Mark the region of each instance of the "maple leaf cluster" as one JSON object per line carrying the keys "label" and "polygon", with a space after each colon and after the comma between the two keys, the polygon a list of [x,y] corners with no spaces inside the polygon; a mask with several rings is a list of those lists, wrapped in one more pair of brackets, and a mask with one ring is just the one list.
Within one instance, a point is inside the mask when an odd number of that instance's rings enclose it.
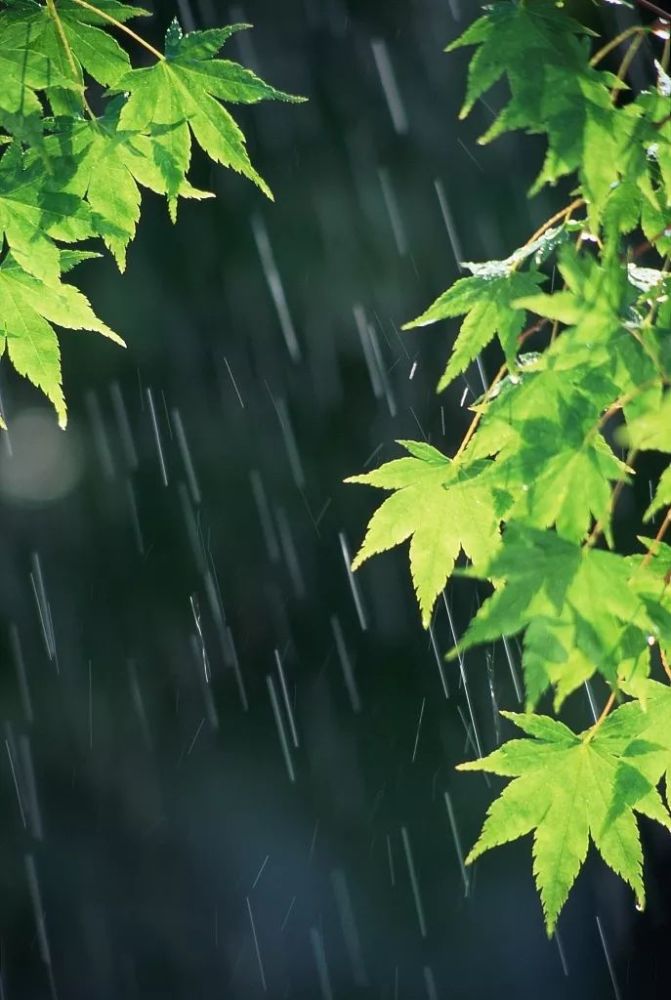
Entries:
{"label": "maple leaf cluster", "polygon": [[[272,199],[271,190],[252,165],[241,131],[225,104],[252,104],[265,99],[301,101],[273,88],[248,69],[217,54],[233,34],[250,26],[241,24],[183,34],[176,21],[169,27],[163,54],[132,31],[132,37],[152,52],[153,65],[133,69],[128,53],[110,32],[125,32],[127,21],[148,14],[141,8],[111,0],[5,0],[0,7],[0,181],[0,234],[5,252],[0,268],[0,347],[20,374],[32,381],[52,401],[62,427],[68,416],[63,392],[59,341],[54,327],[97,331],[123,345],[122,340],[97,318],[83,294],[61,278],[78,262],[100,255],[94,250],[66,250],[67,246],[100,239],[123,271],[128,246],[136,234],[144,189],[165,197],[174,222],[179,198],[211,198],[212,193],[195,188],[188,179],[193,139],[213,161],[243,174]],[[86,93],[91,81],[98,86],[97,113],[93,112]]]}
{"label": "maple leaf cluster", "polygon": [[[670,815],[656,788],[670,764],[671,689],[651,679],[652,671],[671,673],[671,549],[661,540],[671,521],[669,510],[653,539],[640,535],[643,553],[618,552],[613,512],[622,489],[636,478],[636,455],[648,450],[671,456],[671,84],[667,45],[653,65],[648,88],[635,94],[625,82],[628,65],[645,38],[655,41],[652,27],[634,25],[623,37],[595,52],[593,35],[551,0],[506,0],[492,4],[447,51],[473,45],[462,117],[503,77],[511,95],[480,142],[486,143],[510,129],[547,136],[547,152],[531,194],[568,176],[574,182],[573,199],[506,260],[461,265],[468,270],[405,330],[463,316],[438,391],[450,386],[492,342],[497,343],[503,366],[485,394],[473,404],[474,420],[455,456],[446,456],[428,443],[400,442],[411,454],[348,480],[391,492],[373,515],[352,567],[410,539],[410,568],[424,626],[429,627],[436,600],[453,574],[489,582],[492,588],[447,660],[459,658],[476,645],[519,636],[527,713],[509,717],[532,738],[511,741],[486,758],[463,766],[513,778],[492,806],[469,862],[490,848],[532,832],[534,871],[550,933],[592,841],[607,863],[630,884],[643,905],[642,858],[635,812],[671,827]],[[550,694],[554,709],[597,674],[612,691],[602,716],[591,729],[577,735],[552,717],[533,713]],[[649,522],[671,503],[671,465],[660,476],[644,518]],[[603,59],[626,41],[630,43],[617,74],[601,69]],[[619,698],[632,700],[608,714]],[[524,346],[531,335],[540,349]]]}

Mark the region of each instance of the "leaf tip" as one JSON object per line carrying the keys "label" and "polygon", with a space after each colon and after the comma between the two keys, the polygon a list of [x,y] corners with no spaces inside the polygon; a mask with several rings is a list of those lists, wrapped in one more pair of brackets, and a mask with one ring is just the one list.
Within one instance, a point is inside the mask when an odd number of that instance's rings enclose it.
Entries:
{"label": "leaf tip", "polygon": [[[477,758],[473,760],[463,762],[455,766],[456,770],[461,771],[470,771],[483,770],[482,763],[482,758]],[[471,854],[472,854],[474,849],[472,849]]]}
{"label": "leaf tip", "polygon": [[108,327],[105,326],[99,330],[105,337],[115,343],[116,345],[126,349],[127,345],[125,341],[117,334]]}
{"label": "leaf tip", "polygon": [[350,566],[351,572],[356,572],[365,561],[367,557],[367,555],[361,551],[359,551],[352,560]]}
{"label": "leaf tip", "polygon": [[441,378],[438,383],[436,389],[436,394],[439,394],[445,390],[453,381],[455,376],[450,372],[446,371]]}

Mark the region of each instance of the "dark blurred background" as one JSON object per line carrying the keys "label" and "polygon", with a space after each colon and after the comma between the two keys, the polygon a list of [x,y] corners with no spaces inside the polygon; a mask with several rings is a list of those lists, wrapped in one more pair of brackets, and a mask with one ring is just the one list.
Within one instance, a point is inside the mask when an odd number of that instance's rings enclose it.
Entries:
{"label": "dark blurred background", "polygon": [[[64,435],[34,390],[2,370],[2,402],[11,430],[0,439],[3,760],[0,776],[0,998],[363,999],[668,997],[669,841],[643,823],[649,909],[636,913],[632,894],[592,857],[563,914],[556,939],[547,941],[531,874],[529,839],[488,856],[466,873],[462,863],[499,784],[453,771],[455,763],[494,748],[509,732],[497,709],[519,707],[519,647],[474,652],[461,666],[441,659],[476,607],[479,593],[471,584],[452,583],[428,634],[421,629],[404,550],[378,557],[352,580],[347,567],[380,494],[341,480],[398,455],[395,439],[426,439],[448,452],[455,448],[470,419],[467,409],[499,362],[489,354],[443,397],[434,391],[456,329],[454,323],[402,335],[400,328],[458,276],[458,261],[505,257],[565,200],[566,190],[525,196],[544,155],[540,139],[512,136],[483,149],[474,142],[506,95],[495,88],[465,124],[456,121],[469,53],[441,51],[479,12],[473,0],[255,0],[231,6],[208,0],[159,3],[140,30],[156,42],[176,13],[186,29],[248,20],[256,27],[230,40],[228,53],[280,88],[309,97],[305,106],[275,104],[237,110],[254,162],[276,193],[272,205],[246,181],[195,156],[194,181],[218,193],[216,202],[183,203],[174,229],[162,202],[149,196],[125,277],[108,261],[85,264],[77,276],[99,312],[129,343],[125,353],[93,336],[69,333],[62,337],[71,423]],[[619,529],[628,534],[647,499],[647,484],[621,499]],[[604,694],[598,687],[573,697],[571,722],[586,726]],[[626,26],[633,13],[608,7],[608,31]],[[585,1],[575,11],[598,28],[598,8]]]}

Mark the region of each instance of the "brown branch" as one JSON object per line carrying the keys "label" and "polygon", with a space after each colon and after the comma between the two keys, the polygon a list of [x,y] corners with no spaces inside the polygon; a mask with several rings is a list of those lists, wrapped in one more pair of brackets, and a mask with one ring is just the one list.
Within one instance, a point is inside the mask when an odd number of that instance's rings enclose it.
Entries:
{"label": "brown branch", "polygon": [[671,681],[671,667],[661,647],[659,649],[662,666],[669,680]]}
{"label": "brown branch", "polygon": [[[475,433],[483,416],[484,409],[480,408],[473,418],[459,447],[455,455],[455,460],[461,456]],[[484,406],[494,389],[503,377],[507,369],[507,365],[505,364],[500,368],[492,382],[485,393],[481,407]]]}
{"label": "brown branch", "polygon": [[594,737],[613,707],[617,697],[617,691],[613,689],[599,716],[588,732],[584,740],[585,743],[590,742]]}
{"label": "brown branch", "polygon": [[[494,389],[504,376],[507,370],[507,364],[504,363],[499,370],[484,395],[482,403],[478,411],[471,422],[461,443],[455,455],[455,459],[461,456],[470,442],[478,427],[484,414],[484,412],[482,408],[489,399]],[[543,318],[538,320],[530,326],[518,336],[518,344],[521,346],[530,336],[543,328],[550,320]]]}
{"label": "brown branch", "polygon": [[541,318],[531,325],[518,336],[518,343],[521,347],[525,343],[527,339],[535,333],[539,331],[550,322],[547,318]]}
{"label": "brown branch", "polygon": [[[612,709],[617,699],[617,689],[614,687],[598,718],[585,737],[585,742],[590,742],[594,737],[601,726]],[[671,508],[669,508],[665,518],[655,538],[654,542],[660,542],[666,531],[671,523]],[[670,681],[671,679],[671,669],[661,648],[660,653],[662,665]],[[642,563],[641,568],[649,562],[653,555],[653,546],[651,546]],[[619,485],[624,481],[620,480]],[[615,498],[615,490],[613,495]]]}
{"label": "brown branch", "polygon": [[671,21],[671,15],[660,8],[648,0],[633,0],[637,5],[655,14],[663,20],[667,22]]}
{"label": "brown branch", "polygon": [[610,419],[640,394],[655,386],[659,381],[658,377],[645,382],[617,398],[603,413],[594,427],[594,432],[600,431]]}
{"label": "brown branch", "polygon": [[671,523],[671,507],[670,507],[659,529],[642,562],[641,569],[648,565],[656,553],[655,548],[656,543],[660,543]]}
{"label": "brown branch", "polygon": [[670,220],[661,231],[649,239],[644,241],[628,252],[628,259],[635,259],[640,256],[648,250],[653,248],[654,244],[660,239],[669,231],[671,231],[671,220]]}
{"label": "brown branch", "polygon": [[570,216],[575,209],[580,207],[586,203],[583,197],[576,199],[552,216],[530,236],[522,248],[527,247],[546,232],[553,224],[566,216]]}
{"label": "brown branch", "polygon": [[[595,525],[585,543],[585,548],[592,548],[601,535],[604,531],[605,525],[603,520],[598,520]],[[620,495],[625,485],[625,474],[618,480],[613,489],[608,516],[612,515]],[[635,459],[637,454],[637,449],[631,449],[628,454],[625,460],[625,464],[630,471],[632,463]]]}

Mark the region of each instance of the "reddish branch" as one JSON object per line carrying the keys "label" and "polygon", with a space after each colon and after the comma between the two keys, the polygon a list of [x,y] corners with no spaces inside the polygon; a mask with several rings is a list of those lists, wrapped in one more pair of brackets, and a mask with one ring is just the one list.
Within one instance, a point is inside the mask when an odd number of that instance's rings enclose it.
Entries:
{"label": "reddish branch", "polygon": [[671,21],[671,15],[660,8],[648,0],[633,0],[637,5],[648,10],[667,22]]}

